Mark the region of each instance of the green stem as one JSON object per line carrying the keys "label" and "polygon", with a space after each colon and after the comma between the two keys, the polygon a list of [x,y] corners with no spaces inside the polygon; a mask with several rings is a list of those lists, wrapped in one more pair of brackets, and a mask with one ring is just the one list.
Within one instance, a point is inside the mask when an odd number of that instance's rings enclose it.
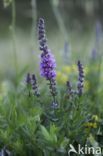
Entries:
{"label": "green stem", "polygon": [[68,33],[64,23],[64,21],[60,13],[58,6],[58,4],[54,4],[55,0],[50,0],[51,5],[55,16],[58,23],[58,25],[63,35],[66,42],[68,42]]}
{"label": "green stem", "polygon": [[31,64],[34,63],[34,60],[32,52],[36,51],[35,50],[35,48],[34,41],[35,43],[36,30],[35,32],[36,28],[37,24],[36,26],[37,15],[37,11],[36,4],[36,0],[31,0],[32,12],[32,19],[31,32],[31,52],[30,56]]}
{"label": "green stem", "polygon": [[50,81],[50,86],[51,96],[52,94],[54,105],[56,102],[56,96],[54,92],[53,87],[54,87],[51,80]]}
{"label": "green stem", "polygon": [[34,47],[34,43],[35,37],[36,31],[35,33],[36,28],[35,30],[36,26],[37,15],[36,4],[36,0],[31,0],[32,12],[32,28],[31,33],[32,43],[33,49]]}
{"label": "green stem", "polygon": [[15,34],[16,20],[16,13],[15,0],[12,0],[12,23],[11,27],[12,37],[13,51],[13,56],[14,54],[13,59],[14,57],[14,63],[16,76],[17,78],[18,68],[17,58],[16,47],[16,38]]}

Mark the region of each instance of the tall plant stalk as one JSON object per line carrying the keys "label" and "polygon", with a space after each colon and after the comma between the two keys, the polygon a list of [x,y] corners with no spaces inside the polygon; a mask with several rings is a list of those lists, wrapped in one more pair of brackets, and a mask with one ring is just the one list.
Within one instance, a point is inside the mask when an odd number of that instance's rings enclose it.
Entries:
{"label": "tall plant stalk", "polygon": [[36,27],[35,29],[36,25],[37,14],[36,7],[36,0],[31,0],[32,12],[32,28],[31,33],[32,43],[32,47],[34,47],[34,45],[35,33]]}
{"label": "tall plant stalk", "polygon": [[[50,1],[52,8],[53,11],[58,24],[59,28],[61,32],[64,37],[64,43],[66,44],[63,44],[69,47],[69,41],[68,32],[64,23],[64,22],[63,18],[59,9],[59,0],[50,0]],[[71,52],[67,47],[66,52],[64,49],[64,60],[66,64],[70,63],[71,53]]]}
{"label": "tall plant stalk", "polygon": [[36,27],[37,13],[36,4],[36,0],[31,0],[31,5],[32,9],[31,7],[32,15],[32,19],[31,32],[31,47],[30,60],[32,60],[31,63],[34,62],[34,59],[32,54],[35,50],[35,45],[34,45],[36,33]]}
{"label": "tall plant stalk", "polygon": [[60,30],[64,37],[66,42],[68,42],[68,38],[69,40],[68,35],[66,28],[62,17],[58,7],[59,3],[59,1],[57,0],[50,0],[51,5],[56,19],[58,23]]}
{"label": "tall plant stalk", "polygon": [[13,52],[14,65],[15,69],[15,74],[17,78],[18,73],[18,69],[17,56],[16,43],[16,34],[15,30],[16,26],[16,9],[15,0],[12,0],[12,19],[11,28],[12,38]]}

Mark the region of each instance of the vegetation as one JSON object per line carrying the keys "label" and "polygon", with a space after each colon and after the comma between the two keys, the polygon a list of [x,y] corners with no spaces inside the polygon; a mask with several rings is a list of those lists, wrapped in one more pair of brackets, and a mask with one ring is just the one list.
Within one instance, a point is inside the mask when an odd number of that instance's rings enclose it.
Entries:
{"label": "vegetation", "polygon": [[[79,58],[76,65],[69,55],[70,54],[69,45],[66,36],[66,42],[64,46],[63,56],[62,56],[64,63],[61,67],[57,67],[56,62],[56,58],[53,53],[48,46],[45,27],[46,20],[42,18],[38,19],[38,32],[39,48],[41,52],[40,58],[38,60],[40,63],[40,71],[35,66],[35,61],[34,64],[35,73],[30,70],[26,67],[22,70],[18,70],[18,64],[16,48],[15,23],[15,1],[11,0],[9,1],[4,1],[5,6],[7,7],[12,4],[12,24],[11,29],[13,46],[14,58],[14,64],[15,70],[14,74],[13,79],[7,79],[6,81],[2,81],[0,87],[0,152],[0,156],[58,156],[65,156],[69,155],[70,144],[77,149],[79,143],[83,148],[85,145],[96,148],[96,146],[103,148],[103,99],[102,101],[103,93],[103,85],[102,58],[100,42],[101,34],[101,24],[97,22],[96,29],[96,43],[87,62],[85,63]],[[73,152],[70,154],[74,156]]]}

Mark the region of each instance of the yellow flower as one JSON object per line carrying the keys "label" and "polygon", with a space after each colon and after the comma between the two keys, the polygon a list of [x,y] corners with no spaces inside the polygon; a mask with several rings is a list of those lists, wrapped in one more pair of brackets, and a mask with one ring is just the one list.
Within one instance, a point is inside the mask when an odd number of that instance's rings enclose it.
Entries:
{"label": "yellow flower", "polygon": [[89,81],[84,81],[84,88],[87,92],[89,90],[90,86]]}
{"label": "yellow flower", "polygon": [[57,73],[57,78],[56,78],[58,83],[63,84],[67,82],[68,80],[68,76],[65,74],[59,71]]}
{"label": "yellow flower", "polygon": [[97,122],[99,121],[99,117],[97,115],[93,115],[92,118],[94,120]]}
{"label": "yellow flower", "polygon": [[69,66],[64,66],[63,65],[62,70],[65,74],[68,74],[72,72],[71,67]]}
{"label": "yellow flower", "polygon": [[88,122],[84,124],[86,128],[87,126],[89,129],[92,125],[92,123]]}
{"label": "yellow flower", "polygon": [[85,75],[88,74],[89,70],[90,69],[86,66],[85,68],[84,66],[84,73]]}
{"label": "yellow flower", "polygon": [[93,128],[97,128],[97,123],[93,123],[92,126]]}
{"label": "yellow flower", "polygon": [[57,79],[61,77],[62,76],[62,72],[58,71],[57,72]]}
{"label": "yellow flower", "polygon": [[78,70],[77,65],[73,64],[71,67],[71,68],[73,72],[77,72]]}
{"label": "yellow flower", "polygon": [[88,122],[84,124],[86,128],[97,128],[97,123],[89,122]]}

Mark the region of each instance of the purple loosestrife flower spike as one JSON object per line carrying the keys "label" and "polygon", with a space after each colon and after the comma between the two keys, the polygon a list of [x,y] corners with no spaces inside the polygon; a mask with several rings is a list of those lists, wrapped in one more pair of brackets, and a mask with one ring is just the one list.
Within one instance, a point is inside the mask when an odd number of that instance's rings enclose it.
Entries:
{"label": "purple loosestrife flower spike", "polygon": [[40,95],[40,94],[38,90],[38,87],[36,78],[35,74],[32,74],[32,81],[31,81],[33,92],[34,90],[34,96],[35,94],[38,98]]}
{"label": "purple loosestrife flower spike", "polygon": [[66,86],[67,84],[67,92],[70,94],[68,95],[72,95],[73,91],[72,93],[72,86],[70,82],[68,80]]}
{"label": "purple loosestrife flower spike", "polygon": [[56,101],[55,102],[56,91],[56,81],[55,83],[56,73],[55,69],[56,67],[56,62],[54,57],[51,51],[48,47],[47,42],[45,31],[45,23],[43,18],[41,18],[39,19],[38,28],[38,34],[40,49],[42,52],[41,56],[40,69],[41,76],[45,78],[49,81],[50,90],[54,100],[54,104]]}
{"label": "purple loosestrife flower spike", "polygon": [[29,97],[31,97],[31,92],[30,94],[31,86],[31,76],[29,72],[26,77],[26,84],[29,91]]}
{"label": "purple loosestrife flower spike", "polygon": [[72,89],[72,85],[68,80],[66,86],[67,84],[67,94],[71,95],[69,96],[77,95],[77,91]]}
{"label": "purple loosestrife flower spike", "polygon": [[31,76],[29,72],[26,77],[26,81],[27,85],[30,85],[31,83]]}
{"label": "purple loosestrife flower spike", "polygon": [[81,96],[83,92],[84,82],[84,75],[83,66],[79,60],[77,64],[78,66],[78,68],[79,74],[77,87],[78,91],[78,95]]}
{"label": "purple loosestrife flower spike", "polygon": [[38,28],[38,33],[39,37],[38,38],[39,40],[40,50],[46,53],[47,47],[48,49],[47,45],[47,41],[45,33],[45,26],[44,19],[42,18],[39,19]]}
{"label": "purple loosestrife flower spike", "polygon": [[44,19],[41,18],[39,19],[38,30],[39,28],[38,32],[39,38],[40,50],[42,51],[41,58],[40,68],[41,76],[45,77],[47,80],[52,80],[56,78],[56,74],[55,70],[56,66],[56,62],[54,57],[47,45],[47,41],[45,33],[45,30]]}

